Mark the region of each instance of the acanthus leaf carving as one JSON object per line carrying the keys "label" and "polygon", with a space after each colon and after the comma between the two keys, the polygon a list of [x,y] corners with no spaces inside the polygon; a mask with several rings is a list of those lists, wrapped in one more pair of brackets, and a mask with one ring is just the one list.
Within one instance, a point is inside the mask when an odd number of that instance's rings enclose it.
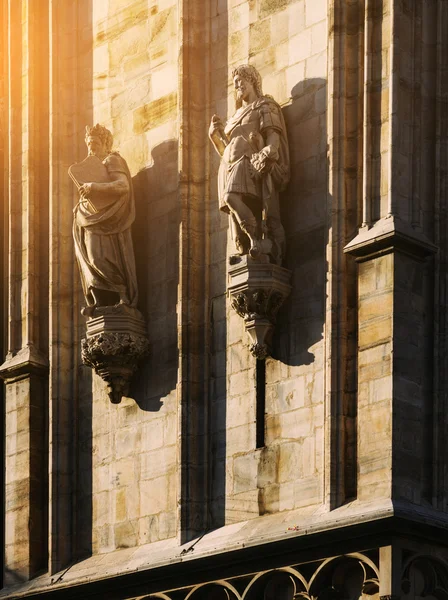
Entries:
{"label": "acanthus leaf carving", "polygon": [[149,344],[146,337],[133,333],[102,332],[83,339],[81,351],[82,360],[85,365],[90,367],[107,382],[110,399],[114,403],[119,403],[122,397],[128,395],[130,381],[138,367],[138,363],[148,354]]}
{"label": "acanthus leaf carving", "polygon": [[290,292],[289,280],[291,275],[290,271],[272,264],[255,261],[249,257],[242,257],[239,264],[230,267],[229,272],[230,282],[228,288],[231,306],[244,321],[246,330],[251,338],[250,351],[255,358],[262,361],[269,356],[271,351],[271,341],[279,309]]}
{"label": "acanthus leaf carving", "polygon": [[128,395],[131,378],[137,370],[140,362],[149,353],[149,346],[144,319],[139,310],[121,305],[117,305],[113,307],[99,307],[94,310],[94,314],[87,322],[87,329],[86,336],[81,343],[81,355],[83,363],[91,368],[107,382],[110,399],[114,403],[119,403],[122,397]]}

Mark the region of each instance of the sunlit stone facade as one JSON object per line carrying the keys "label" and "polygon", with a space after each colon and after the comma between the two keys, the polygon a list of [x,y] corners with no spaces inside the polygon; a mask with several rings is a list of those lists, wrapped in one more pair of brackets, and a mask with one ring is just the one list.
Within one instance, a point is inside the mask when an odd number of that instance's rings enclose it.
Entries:
{"label": "sunlit stone facade", "polygon": [[[448,347],[447,332],[448,6],[444,0],[0,0],[0,171],[1,375],[4,381],[4,580],[0,598],[194,599],[448,599]],[[231,306],[228,290],[230,239],[227,216],[218,209],[218,158],[207,135],[213,114],[225,120],[235,112],[232,70],[245,62],[254,65],[262,76],[263,92],[280,104],[289,140],[291,175],[280,201],[287,246],[283,266],[292,273],[290,294],[278,312],[270,358],[258,362],[251,354],[244,322]],[[134,185],[136,218],[132,229],[141,312],[147,325],[150,352],[140,365],[128,395],[114,405],[102,378],[81,362],[81,341],[87,330],[72,234],[73,209],[79,198],[67,168],[85,157],[84,128],[100,122],[114,134],[114,146],[127,161]]]}

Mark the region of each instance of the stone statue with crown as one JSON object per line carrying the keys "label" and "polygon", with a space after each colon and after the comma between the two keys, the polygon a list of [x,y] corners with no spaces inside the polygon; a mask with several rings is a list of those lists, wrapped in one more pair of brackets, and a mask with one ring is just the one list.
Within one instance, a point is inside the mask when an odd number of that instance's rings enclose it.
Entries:
{"label": "stone statue with crown", "polygon": [[137,308],[138,294],[134,252],[131,231],[131,226],[135,218],[134,194],[131,175],[126,162],[117,152],[112,151],[113,137],[109,130],[98,124],[93,127],[86,127],[85,141],[88,149],[88,156],[82,161],[71,166],[68,171],[79,192],[79,200],[74,209],[73,234],[76,254],[86,306],[81,312],[87,317],[87,337],[83,340],[82,351],[83,362],[92,367],[108,382],[110,397],[117,403],[128,391],[129,382],[139,359],[146,354],[148,345],[144,320]]}

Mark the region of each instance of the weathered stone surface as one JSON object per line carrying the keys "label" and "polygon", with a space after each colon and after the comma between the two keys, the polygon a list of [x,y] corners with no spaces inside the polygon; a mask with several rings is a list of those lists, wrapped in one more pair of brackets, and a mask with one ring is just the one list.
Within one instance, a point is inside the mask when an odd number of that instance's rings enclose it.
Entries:
{"label": "weathered stone surface", "polygon": [[123,397],[128,395],[131,378],[137,370],[139,363],[148,354],[149,343],[147,338],[145,322],[142,315],[137,309],[119,304],[115,306],[94,308],[87,324],[86,338],[82,340],[82,359],[84,364],[93,368],[108,384],[108,392],[112,402],[119,403]]}
{"label": "weathered stone surface", "polygon": [[[218,180],[219,208],[228,214],[231,232],[237,254],[229,256],[230,265],[238,261],[243,256],[267,260],[277,265],[282,265],[285,249],[285,235],[280,213],[279,194],[287,185],[290,175],[290,163],[287,131],[281,109],[273,97],[263,95],[261,74],[254,65],[244,64],[233,69],[231,73],[235,90],[236,112],[225,124],[216,113],[212,117],[208,133],[211,142],[220,157],[221,163]],[[265,19],[249,26],[250,46],[260,44],[263,48],[269,45],[269,21]]]}
{"label": "weathered stone surface", "polygon": [[290,272],[286,269],[268,263],[255,261],[249,256],[245,256],[229,268],[229,278],[228,291],[232,307],[244,321],[245,327],[251,339],[250,351],[255,358],[263,360],[271,353],[271,342],[278,311],[290,292]]}
{"label": "weathered stone surface", "polygon": [[[0,592],[3,597],[32,594],[136,598],[154,594],[185,597],[324,597],[415,598],[440,596],[446,581],[434,556],[446,559],[446,413],[447,359],[445,330],[447,234],[445,198],[446,184],[446,11],[442,2],[372,3],[314,0],[94,0],[90,2],[8,2],[0,26],[1,46],[8,46],[7,69],[0,69],[0,184],[6,204],[6,244],[0,251],[8,296],[0,329],[7,334],[6,395],[5,551],[7,576],[29,578],[39,567],[50,572]],[[219,161],[207,143],[207,126],[214,112],[228,118],[235,106],[229,72],[246,61],[260,71],[266,93],[276,98],[288,127],[292,180],[279,199],[286,238],[285,266],[291,273],[292,290],[278,314],[271,354],[262,371],[249,351],[244,323],[227,298],[226,250],[232,246],[225,216],[218,214],[216,185]],[[150,352],[119,408],[108,402],[105,381],[80,365],[79,344],[84,332],[71,238],[73,196],[65,175],[71,161],[84,157],[79,138],[85,124],[99,121],[116,131],[117,145],[127,160],[136,191],[136,220],[133,229],[142,312],[148,324]],[[393,515],[418,524],[419,541],[399,536],[390,547]],[[36,369],[45,375],[38,395],[26,389]],[[218,583],[197,565],[224,566]],[[438,544],[423,538],[427,525],[440,532]],[[279,548],[288,548],[288,560],[283,561]]]}

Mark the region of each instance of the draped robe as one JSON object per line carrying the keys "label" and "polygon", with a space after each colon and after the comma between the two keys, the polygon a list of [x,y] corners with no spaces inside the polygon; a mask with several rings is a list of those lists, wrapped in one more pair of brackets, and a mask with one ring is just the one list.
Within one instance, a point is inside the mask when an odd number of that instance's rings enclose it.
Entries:
{"label": "draped robe", "polygon": [[132,182],[130,173],[125,161],[117,152],[108,155],[103,161],[110,176],[113,186],[114,174],[124,174],[128,183],[128,190],[123,194],[111,193],[104,189],[92,196],[91,202],[80,199],[74,210],[73,234],[75,245],[75,252],[80,272],[84,295],[89,306],[93,306],[95,302],[91,292],[92,288],[117,293],[128,298],[130,306],[135,307],[137,303],[137,286],[134,251],[131,234],[131,226],[135,218],[135,208]]}

